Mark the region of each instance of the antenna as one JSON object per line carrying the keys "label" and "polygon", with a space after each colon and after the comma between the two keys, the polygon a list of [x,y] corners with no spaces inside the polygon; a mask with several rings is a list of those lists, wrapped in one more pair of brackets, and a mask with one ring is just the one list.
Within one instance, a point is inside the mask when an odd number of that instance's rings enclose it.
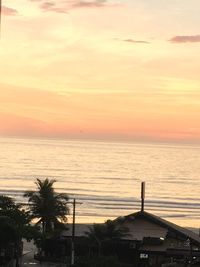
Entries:
{"label": "antenna", "polygon": [[141,212],[145,211],[144,210],[144,206],[145,192],[145,182],[142,182],[141,185]]}

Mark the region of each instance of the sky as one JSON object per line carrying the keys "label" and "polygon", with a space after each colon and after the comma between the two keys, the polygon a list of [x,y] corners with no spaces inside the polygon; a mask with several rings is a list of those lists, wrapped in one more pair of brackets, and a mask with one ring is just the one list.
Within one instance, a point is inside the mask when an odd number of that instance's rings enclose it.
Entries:
{"label": "sky", "polygon": [[200,66],[200,18],[199,14],[200,6],[200,0],[86,0],[3,0],[0,48],[0,136],[50,137],[57,138],[85,138],[119,140],[200,143],[200,78],[199,74]]}

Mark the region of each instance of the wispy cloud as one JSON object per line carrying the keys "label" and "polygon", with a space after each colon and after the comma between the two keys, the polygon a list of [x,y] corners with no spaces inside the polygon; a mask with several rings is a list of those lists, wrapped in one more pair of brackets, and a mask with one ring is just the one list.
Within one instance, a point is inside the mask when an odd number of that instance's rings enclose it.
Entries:
{"label": "wispy cloud", "polygon": [[142,40],[126,39],[125,39],[122,41],[130,43],[143,44],[150,44],[150,42]]}
{"label": "wispy cloud", "polygon": [[134,44],[150,44],[150,42],[144,40],[132,39],[130,38],[126,39],[114,38],[114,40],[121,41]]}
{"label": "wispy cloud", "polygon": [[14,16],[18,14],[18,11],[15,9],[9,7],[3,6],[2,7],[2,14],[8,16]]}
{"label": "wispy cloud", "polygon": [[51,1],[35,0],[31,0],[29,1],[36,2],[40,2],[40,8],[44,11],[49,11],[61,13],[68,13],[69,10],[81,8],[101,8],[107,6],[108,6],[108,4],[106,0],[92,0],[94,1],[73,0],[66,2]]}
{"label": "wispy cloud", "polygon": [[56,3],[52,1],[47,1],[49,2],[43,2],[40,6],[40,8],[44,11],[50,11],[58,13],[68,13],[68,9],[65,7],[56,5]]}
{"label": "wispy cloud", "polygon": [[190,36],[175,36],[169,40],[171,43],[191,43],[200,42],[200,35],[192,35]]}
{"label": "wispy cloud", "polygon": [[76,8],[81,8],[96,7],[101,7],[105,6],[107,1],[105,0],[96,0],[94,1],[74,1],[74,4],[72,6]]}

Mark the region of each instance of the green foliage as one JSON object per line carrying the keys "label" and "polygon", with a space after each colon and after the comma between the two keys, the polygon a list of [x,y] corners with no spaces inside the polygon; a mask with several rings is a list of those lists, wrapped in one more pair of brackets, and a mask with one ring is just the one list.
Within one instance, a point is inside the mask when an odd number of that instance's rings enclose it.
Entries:
{"label": "green foliage", "polygon": [[116,222],[111,220],[107,220],[105,223],[105,235],[108,240],[121,239],[123,237],[127,236],[128,234],[128,229],[124,227],[119,227]]}
{"label": "green foliage", "polygon": [[100,256],[105,248],[105,245],[109,245],[109,247],[112,251],[112,248],[111,243],[120,239],[123,237],[128,235],[128,229],[117,226],[119,225],[114,221],[108,220],[103,224],[93,224],[93,226],[91,227],[89,227],[89,231],[85,232],[87,235],[90,241],[92,247],[94,248],[96,247],[98,251],[98,255]]}
{"label": "green foliage", "polygon": [[0,244],[5,245],[11,242],[15,242],[17,241],[19,237],[19,233],[17,227],[16,228],[15,223],[11,218],[4,216],[0,216]]}
{"label": "green foliage", "polygon": [[[7,223],[9,223],[10,227],[14,229],[13,231],[14,231],[18,234],[19,238],[26,238],[27,240],[31,240],[35,235],[38,230],[30,224],[31,218],[29,212],[24,210],[21,205],[14,202],[12,198],[6,196],[0,195],[0,214],[1,218],[7,218]],[[3,224],[6,221],[2,221]]]}
{"label": "green foliage", "polygon": [[118,226],[115,221],[108,220],[103,224],[93,224],[93,226],[91,227],[89,227],[89,231],[85,232],[88,236],[91,241],[95,241],[99,242],[113,240],[122,239],[120,238],[124,237],[128,235],[128,229],[119,227]]}
{"label": "green foliage", "polygon": [[47,179],[43,180],[37,179],[35,183],[37,187],[37,191],[28,191],[23,195],[28,198],[29,202],[29,206],[30,212],[32,219],[38,219],[37,224],[42,223],[43,234],[48,234],[52,232],[56,228],[60,228],[64,222],[67,222],[67,217],[65,216],[69,214],[69,209],[67,205],[68,199],[67,194],[61,194],[55,193],[53,185],[56,181]]}
{"label": "green foliage", "polygon": [[90,240],[93,242],[99,242],[103,241],[106,237],[106,228],[104,224],[92,224],[94,225],[87,228],[90,230],[85,232]]}

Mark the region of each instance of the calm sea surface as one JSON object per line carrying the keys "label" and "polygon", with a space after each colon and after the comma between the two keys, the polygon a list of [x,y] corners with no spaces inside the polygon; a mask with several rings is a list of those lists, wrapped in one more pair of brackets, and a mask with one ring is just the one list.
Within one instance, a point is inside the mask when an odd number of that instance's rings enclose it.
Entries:
{"label": "calm sea surface", "polygon": [[124,143],[116,143],[88,141],[72,141],[0,138],[0,193],[14,197],[19,201],[26,201],[23,197],[23,191],[35,189],[34,182],[36,178],[45,178],[56,179],[55,187],[58,192],[67,192],[71,198],[75,198],[84,204],[77,206],[77,221],[82,222],[96,222],[103,221],[107,218],[111,218],[126,215],[140,210],[140,185],[141,181],[146,181],[146,192],[145,209],[166,219],[184,226],[200,227],[200,146],[164,145]]}

